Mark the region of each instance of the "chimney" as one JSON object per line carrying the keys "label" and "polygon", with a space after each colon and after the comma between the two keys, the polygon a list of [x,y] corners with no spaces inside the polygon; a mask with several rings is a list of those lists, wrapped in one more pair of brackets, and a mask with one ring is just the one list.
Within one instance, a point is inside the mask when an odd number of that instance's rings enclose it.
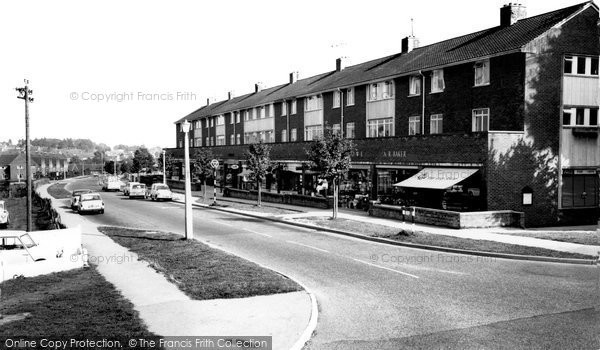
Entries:
{"label": "chimney", "polygon": [[235,97],[235,96],[233,91],[229,91],[228,94],[228,100],[230,100]]}
{"label": "chimney", "polygon": [[419,47],[419,41],[413,34],[402,39],[401,44],[402,48],[401,53],[408,53],[412,51],[414,49]]}
{"label": "chimney", "polygon": [[289,75],[289,83],[292,84],[296,83],[298,81],[298,77],[299,75],[298,71],[294,71],[296,72],[291,72]]}
{"label": "chimney", "polygon": [[510,26],[514,24],[519,20],[526,18],[527,14],[526,13],[526,6],[516,3],[510,3],[503,6],[500,10],[500,24],[502,27],[506,27]]}
{"label": "chimney", "polygon": [[264,87],[262,82],[257,82],[255,85],[255,93],[257,93],[263,90]]}
{"label": "chimney", "polygon": [[208,106],[214,103],[217,100],[213,97],[210,97],[206,99],[207,103],[206,105]]}

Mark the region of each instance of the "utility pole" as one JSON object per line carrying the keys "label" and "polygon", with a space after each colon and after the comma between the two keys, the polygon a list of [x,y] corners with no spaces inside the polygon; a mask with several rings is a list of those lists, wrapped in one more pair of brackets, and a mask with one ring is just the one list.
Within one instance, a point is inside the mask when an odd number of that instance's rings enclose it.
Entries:
{"label": "utility pole", "polygon": [[32,232],[32,197],[31,164],[30,148],[29,127],[29,117],[28,104],[35,100],[30,96],[34,92],[28,88],[29,81],[25,78],[25,86],[21,88],[16,88],[16,90],[20,95],[16,97],[25,101],[25,115],[26,137],[26,175],[27,197],[27,232]]}

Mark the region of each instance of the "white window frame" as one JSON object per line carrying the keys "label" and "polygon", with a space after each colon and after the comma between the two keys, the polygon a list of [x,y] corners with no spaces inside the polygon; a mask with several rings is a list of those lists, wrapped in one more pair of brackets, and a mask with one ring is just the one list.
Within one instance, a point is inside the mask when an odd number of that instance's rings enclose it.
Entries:
{"label": "white window frame", "polygon": [[230,145],[234,145],[235,143],[235,136],[234,134],[230,134]]}
{"label": "white window frame", "polygon": [[282,104],[281,112],[281,116],[286,116],[287,114],[287,101],[283,101]]}
{"label": "white window frame", "polygon": [[288,142],[287,139],[287,129],[283,129],[282,131],[281,129],[281,142]]}
{"label": "white window frame", "polygon": [[336,123],[332,125],[332,133],[334,134],[338,134],[338,136],[341,132],[341,127],[340,123]]}
{"label": "white window frame", "polygon": [[235,122],[235,117],[234,112],[231,112],[230,115],[230,124],[232,124],[232,126]]}
{"label": "white window frame", "polygon": [[431,89],[430,93],[439,93],[444,91],[445,89],[444,70],[442,69],[437,69],[432,71],[431,78]]}
{"label": "white window frame", "polygon": [[219,146],[225,145],[226,143],[225,135],[220,135],[216,137],[216,145]]}
{"label": "white window frame", "polygon": [[395,85],[393,80],[388,80],[375,83],[369,84],[367,88],[367,102],[379,101],[380,100],[393,99],[395,92]]}
{"label": "white window frame", "polygon": [[345,90],[347,91],[346,100],[346,106],[353,106],[355,103],[355,99],[354,88],[352,87]]}
{"label": "white window frame", "polygon": [[422,130],[421,129],[421,116],[410,116],[409,119],[408,135],[411,136],[416,135],[420,135]]}
{"label": "white window frame", "polygon": [[296,142],[297,140],[297,128],[292,128],[290,134],[290,142]]}
{"label": "white window frame", "polygon": [[291,106],[291,113],[289,113],[293,115],[297,114],[297,101],[295,98],[293,101],[292,99]]}
{"label": "white window frame", "polygon": [[418,75],[414,75],[409,77],[409,96],[420,96],[422,91],[422,77]]}
{"label": "white window frame", "polygon": [[225,119],[223,115],[218,115],[216,118],[216,125],[224,125],[225,123]]}
{"label": "white window frame", "polygon": [[239,144],[237,145],[241,144],[241,134],[239,133],[237,134],[236,135],[236,144]]}
{"label": "white window frame", "polygon": [[443,114],[432,114],[430,117],[430,134],[439,134],[443,133]]}
{"label": "white window frame", "polygon": [[371,119],[367,121],[367,137],[370,138],[393,137],[395,135],[394,128],[394,118],[383,118],[381,119]]}
{"label": "white window frame", "polygon": [[[490,84],[490,63],[489,59],[476,62],[473,67],[474,75],[474,87],[481,86],[486,86]],[[477,74],[479,70],[482,74]]]}
{"label": "white window frame", "polygon": [[346,123],[346,127],[345,138],[353,139],[356,137],[355,134],[355,123],[353,122],[348,122],[350,123]]}
{"label": "white window frame", "polygon": [[341,92],[338,90],[334,91],[333,92],[333,107],[331,108],[339,108],[341,105]]}
{"label": "white window frame", "polygon": [[323,136],[323,126],[321,125],[312,125],[310,126],[305,126],[305,134],[304,141],[312,141],[317,139]]}
{"label": "white window frame", "polygon": [[[575,127],[579,128],[586,127],[597,128],[599,124],[600,120],[600,111],[598,111],[598,108],[580,107],[564,107],[563,110],[562,125],[566,127]],[[583,110],[583,123],[577,123],[578,120],[577,115],[578,110]],[[592,110],[596,110],[596,124],[594,125],[591,124],[591,116]],[[570,123],[565,125],[564,121],[564,114],[566,113],[570,114]]]}
{"label": "white window frame", "polygon": [[307,112],[315,111],[324,109],[323,108],[323,104],[322,95],[313,95],[305,97],[304,102],[304,107],[305,105],[304,111]]}
{"label": "white window frame", "polygon": [[240,123],[240,112],[238,111],[236,112],[235,113],[235,120],[236,124],[239,123]]}
{"label": "white window frame", "polygon": [[472,132],[484,132],[489,131],[490,115],[490,108],[478,108],[472,110]]}

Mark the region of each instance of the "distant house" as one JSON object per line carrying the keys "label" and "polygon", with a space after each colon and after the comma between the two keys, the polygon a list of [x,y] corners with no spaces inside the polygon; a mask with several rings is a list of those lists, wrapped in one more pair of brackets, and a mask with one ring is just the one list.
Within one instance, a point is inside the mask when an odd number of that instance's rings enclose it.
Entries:
{"label": "distant house", "polygon": [[[24,181],[26,177],[26,159],[24,153],[10,153],[6,154],[0,154],[0,180],[5,181],[17,182],[18,181]],[[38,164],[32,159],[31,168],[33,174],[35,174]]]}

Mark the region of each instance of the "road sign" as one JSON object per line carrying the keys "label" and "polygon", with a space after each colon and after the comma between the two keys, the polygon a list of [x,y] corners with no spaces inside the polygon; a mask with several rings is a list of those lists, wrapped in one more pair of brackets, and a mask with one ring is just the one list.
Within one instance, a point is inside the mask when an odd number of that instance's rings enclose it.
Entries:
{"label": "road sign", "polygon": [[233,170],[236,170],[240,167],[236,164],[234,164],[229,167]]}
{"label": "road sign", "polygon": [[212,159],[210,163],[213,168],[215,168],[215,169],[219,167],[219,161],[216,159]]}

